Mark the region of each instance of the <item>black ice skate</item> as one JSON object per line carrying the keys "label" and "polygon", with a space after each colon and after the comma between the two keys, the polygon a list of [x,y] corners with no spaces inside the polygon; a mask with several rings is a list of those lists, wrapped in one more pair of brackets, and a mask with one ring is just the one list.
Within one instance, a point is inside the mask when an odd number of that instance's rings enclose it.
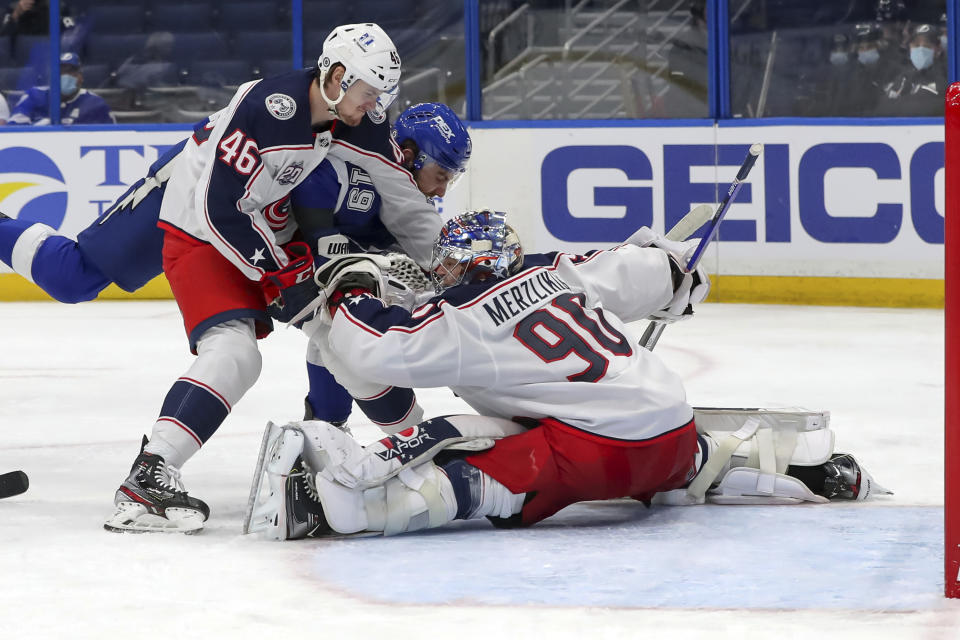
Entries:
{"label": "black ice skate", "polygon": [[165,463],[163,457],[142,451],[135,461],[128,477],[116,492],[114,501],[117,508],[113,516],[103,525],[106,530],[116,532],[161,532],[194,533],[202,529],[203,523],[209,516],[209,508],[204,502],[188,495],[180,481],[180,470]]}
{"label": "black ice skate", "polygon": [[325,537],[337,534],[328,525],[310,473],[304,466],[302,459],[298,457],[291,470],[287,475],[283,508],[286,513],[286,526],[285,537],[276,536],[280,539],[297,539],[311,537]]}
{"label": "black ice skate", "polygon": [[826,475],[822,479],[822,486],[814,479],[815,485],[810,487],[814,492],[831,500],[850,500],[859,501],[864,500],[873,495],[884,494],[892,494],[892,492],[876,483],[872,477],[855,459],[852,455],[839,453],[831,455],[830,460],[816,468]]}

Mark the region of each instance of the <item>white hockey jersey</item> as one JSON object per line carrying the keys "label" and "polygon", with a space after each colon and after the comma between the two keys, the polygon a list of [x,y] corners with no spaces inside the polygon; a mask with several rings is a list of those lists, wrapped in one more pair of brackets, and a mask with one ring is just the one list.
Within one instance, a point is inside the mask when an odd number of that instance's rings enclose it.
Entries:
{"label": "white hockey jersey", "polygon": [[328,338],[331,351],[355,374],[381,384],[409,387],[449,387],[480,414],[510,419],[551,417],[580,429],[615,439],[643,441],[686,424],[694,416],[679,378],[652,353],[631,342],[623,322],[639,320],[664,307],[673,295],[667,257],[661,250],[625,245],[584,255],[548,254],[526,257],[524,270],[506,280],[455,286],[411,312],[396,306],[388,306],[369,295],[345,303],[335,315]]}
{"label": "white hockey jersey", "polygon": [[383,199],[385,215],[409,217],[409,225],[396,237],[406,252],[425,265],[429,261],[433,241],[443,221],[418,189],[411,175],[398,164],[401,156],[389,136],[389,124],[376,125],[366,119],[355,129],[336,121],[328,131],[316,132],[311,127],[309,88],[314,76],[310,69],[243,84],[227,106],[196,126],[170,178],[160,213],[160,226],[212,244],[250,279],[260,281],[264,274],[282,268],[288,261],[281,245],[292,239],[295,224],[279,224],[275,216],[268,221],[265,209],[286,197],[332,150],[366,169]]}

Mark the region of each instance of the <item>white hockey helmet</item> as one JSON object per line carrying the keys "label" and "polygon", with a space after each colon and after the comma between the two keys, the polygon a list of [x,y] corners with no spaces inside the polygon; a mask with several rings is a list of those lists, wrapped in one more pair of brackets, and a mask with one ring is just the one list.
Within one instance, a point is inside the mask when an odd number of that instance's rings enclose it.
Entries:
{"label": "white hockey helmet", "polygon": [[362,80],[380,92],[376,108],[367,114],[376,124],[385,121],[387,110],[396,98],[401,74],[401,61],[394,44],[381,27],[373,23],[363,23],[337,26],[325,40],[318,64],[319,80],[322,86],[330,69],[337,63],[342,64],[345,68],[337,99],[332,101],[322,92],[323,97],[332,113],[337,116],[336,108],[349,88],[358,80]]}

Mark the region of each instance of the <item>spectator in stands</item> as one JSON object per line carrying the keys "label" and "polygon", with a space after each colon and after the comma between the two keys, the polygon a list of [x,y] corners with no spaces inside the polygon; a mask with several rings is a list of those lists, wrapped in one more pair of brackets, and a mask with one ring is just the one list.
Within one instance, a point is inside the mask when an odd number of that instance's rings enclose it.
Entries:
{"label": "spectator in stands", "polygon": [[891,67],[885,63],[880,44],[882,33],[878,25],[871,23],[862,23],[855,26],[856,45],[855,46],[856,58],[847,89],[850,98],[849,105],[851,112],[837,115],[862,116],[876,115],[884,97],[883,86]]}
{"label": "spectator in stands", "polygon": [[936,63],[938,57],[942,56],[939,35],[934,27],[928,24],[921,24],[913,29],[909,42],[909,64],[891,80],[884,84],[883,88],[887,99],[883,106],[883,115],[898,116],[938,116],[943,114],[945,92],[948,82],[944,66]]}
{"label": "spectator in stands", "polygon": [[[9,5],[0,28],[0,35],[9,35],[13,36],[17,34],[32,35],[46,35],[49,31],[49,0],[16,0]],[[61,2],[60,9],[62,23],[61,28],[67,30],[75,26],[69,6]]]}
{"label": "spectator in stands", "polygon": [[0,93],[0,125],[3,125],[7,123],[10,117],[10,110],[7,102],[4,96]]}
{"label": "spectator in stands", "polygon": [[116,83],[117,87],[140,89],[147,87],[168,86],[176,84],[177,80],[177,70],[172,58],[175,36],[169,31],[159,31],[151,34],[146,40],[143,50],[126,59],[117,70],[116,77]]}
{"label": "spectator in stands", "polygon": [[853,96],[849,88],[851,77],[855,72],[855,66],[851,61],[851,48],[849,36],[842,33],[838,33],[833,36],[828,54],[817,76],[818,80],[814,93],[814,98],[807,115],[814,116],[849,116],[854,115]]}
{"label": "spectator in stands", "polygon": [[[60,57],[61,123],[66,125],[73,124],[109,124],[115,122],[105,101],[82,87],[83,78],[80,59],[77,54],[67,52]],[[9,120],[9,124],[26,124],[43,125],[50,124],[49,105],[49,86],[30,88],[17,103]]]}

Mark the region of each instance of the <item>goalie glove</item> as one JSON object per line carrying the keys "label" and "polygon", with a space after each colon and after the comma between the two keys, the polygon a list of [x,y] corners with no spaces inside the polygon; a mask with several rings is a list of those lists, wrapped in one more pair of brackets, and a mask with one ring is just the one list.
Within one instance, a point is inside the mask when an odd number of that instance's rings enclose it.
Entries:
{"label": "goalie glove", "polygon": [[699,238],[682,242],[668,240],[646,227],[642,227],[627,239],[627,243],[646,248],[651,247],[664,251],[668,257],[674,294],[667,306],[649,316],[651,320],[667,323],[687,319],[693,315],[693,305],[700,303],[707,297],[710,287],[710,280],[704,268],[698,264],[692,272],[686,272],[685,267],[699,243]]}
{"label": "goalie glove", "polygon": [[288,323],[317,296],[318,288],[313,278],[314,274],[313,256],[308,245],[301,242],[293,242],[284,247],[290,262],[282,269],[266,273],[260,281],[267,304],[267,310],[271,317],[281,322]]}
{"label": "goalie glove", "polygon": [[331,260],[318,268],[314,279],[326,300],[332,316],[339,304],[351,297],[366,293],[378,298],[382,298],[382,270],[390,267],[390,260],[382,256],[374,254],[350,254]]}
{"label": "goalie glove", "polygon": [[418,264],[405,254],[399,253],[388,253],[384,256],[390,261],[389,267],[383,269],[383,298],[388,304],[400,306],[410,311],[415,308],[425,292],[429,291],[430,298],[434,295],[432,284]]}

